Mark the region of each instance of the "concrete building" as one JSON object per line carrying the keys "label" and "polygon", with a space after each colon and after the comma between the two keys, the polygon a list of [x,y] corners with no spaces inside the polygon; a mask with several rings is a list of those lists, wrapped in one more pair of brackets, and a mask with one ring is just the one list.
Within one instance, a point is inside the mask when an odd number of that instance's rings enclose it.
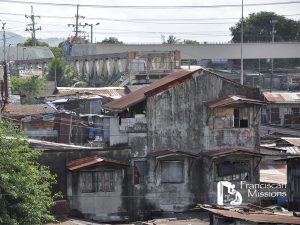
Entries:
{"label": "concrete building", "polygon": [[[129,144],[132,150],[131,156],[134,169],[133,192],[135,196],[143,196],[135,200],[134,209],[138,215],[144,215],[150,211],[184,211],[198,202],[212,203],[217,201],[217,182],[223,180],[229,181],[239,187],[240,180],[255,183],[259,183],[259,136],[260,108],[263,103],[259,94],[258,89],[248,88],[202,68],[194,71],[179,71],[171,74],[145,87],[139,89],[115,101],[105,104],[104,108],[111,111],[119,121],[115,130],[123,128],[122,137],[123,144]],[[252,202],[258,199],[249,199],[245,197],[244,202]],[[127,119],[133,122],[126,125]]]}
{"label": "concrete building", "polygon": [[263,92],[267,104],[262,110],[262,124],[268,124],[275,125],[285,127],[300,128],[300,92]]}

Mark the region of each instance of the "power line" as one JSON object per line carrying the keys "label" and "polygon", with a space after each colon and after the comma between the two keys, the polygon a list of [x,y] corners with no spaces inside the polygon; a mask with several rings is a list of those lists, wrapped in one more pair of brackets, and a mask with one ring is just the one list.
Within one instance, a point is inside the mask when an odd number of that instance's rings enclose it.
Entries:
{"label": "power line", "polygon": [[[180,9],[184,8],[186,9],[191,8],[189,9],[202,8],[220,8],[237,7],[241,7],[241,4],[222,4],[216,5],[218,4],[210,5],[164,5],[160,6],[156,5],[155,6],[145,5],[110,5],[90,4],[83,4],[79,5],[82,7],[103,8],[118,8],[139,9]],[[79,4],[63,3],[39,2],[31,1],[9,0],[0,0],[0,2],[12,3],[23,4],[34,4],[38,5],[57,6],[61,7],[63,6],[70,7],[74,7],[78,5]],[[261,6],[280,5],[299,4],[300,2],[300,1],[283,1],[279,2],[259,3],[254,3],[244,4],[244,7]]]}

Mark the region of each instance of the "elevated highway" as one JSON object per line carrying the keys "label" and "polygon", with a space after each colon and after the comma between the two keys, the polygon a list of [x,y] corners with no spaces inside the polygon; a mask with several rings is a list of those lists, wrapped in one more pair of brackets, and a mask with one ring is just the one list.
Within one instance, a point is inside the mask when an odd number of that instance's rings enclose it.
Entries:
{"label": "elevated highway", "polygon": [[[72,52],[72,56],[81,56],[85,57],[89,55],[108,54],[129,52],[138,51],[173,51],[177,50],[180,51],[182,59],[237,59],[241,58],[241,44],[229,43],[223,44],[201,44],[195,45],[173,44],[90,44],[74,45]],[[300,42],[277,42],[273,43],[243,43],[243,59],[286,58],[300,58]]]}

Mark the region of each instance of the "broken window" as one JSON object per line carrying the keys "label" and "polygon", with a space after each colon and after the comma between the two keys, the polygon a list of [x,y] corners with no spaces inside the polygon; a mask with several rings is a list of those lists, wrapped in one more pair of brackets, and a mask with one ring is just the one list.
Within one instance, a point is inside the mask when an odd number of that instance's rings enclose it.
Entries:
{"label": "broken window", "polygon": [[184,166],[184,162],[182,161],[161,161],[161,182],[164,183],[180,183],[184,182],[183,171]]}
{"label": "broken window", "polygon": [[147,174],[147,162],[145,161],[135,161],[134,164],[134,184],[145,184],[145,178]]}
{"label": "broken window", "polygon": [[250,162],[248,161],[223,161],[219,163],[217,163],[216,168],[216,180],[219,181],[244,181],[249,180],[250,168]]}
{"label": "broken window", "polygon": [[114,186],[115,186],[114,176],[114,172],[112,171],[93,171],[91,172],[81,172],[80,174],[81,192],[85,193],[94,192],[114,192],[115,190]]}
{"label": "broken window", "polygon": [[271,123],[276,124],[280,123],[279,110],[279,108],[271,108]]}
{"label": "broken window", "polygon": [[248,110],[248,108],[235,108],[234,111],[234,128],[245,128],[249,127]]}

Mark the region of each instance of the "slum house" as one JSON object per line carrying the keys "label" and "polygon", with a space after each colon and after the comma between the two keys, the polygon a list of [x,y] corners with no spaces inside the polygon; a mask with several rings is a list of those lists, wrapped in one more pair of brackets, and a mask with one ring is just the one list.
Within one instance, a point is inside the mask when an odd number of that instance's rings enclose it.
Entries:
{"label": "slum house", "polygon": [[[183,211],[197,202],[217,202],[217,181],[226,180],[232,182],[238,187],[240,181],[259,183],[259,138],[260,108],[262,104],[258,90],[246,87],[206,70],[202,68],[194,71],[177,71],[147,86],[103,106],[106,110],[110,110],[115,117],[115,131],[118,131],[119,142],[128,143],[132,150],[132,164],[134,168],[133,192],[135,196],[144,196],[135,200],[135,211],[141,215],[155,210],[174,211]],[[245,198],[245,202],[254,200]]]}
{"label": "slum house", "polygon": [[40,165],[48,166],[52,174],[57,174],[57,184],[54,185],[53,192],[61,192],[63,200],[67,200],[70,208],[72,216],[83,217],[89,219],[101,221],[123,221],[128,220],[130,213],[130,200],[128,191],[130,184],[131,171],[130,166],[130,149],[127,147],[112,147],[110,148],[88,147],[29,139],[30,148],[42,150],[43,154],[39,158]]}
{"label": "slum house", "polygon": [[262,110],[262,123],[265,124],[276,125],[285,127],[300,128],[300,92],[263,92],[267,104]]}
{"label": "slum house", "polygon": [[2,118],[6,119],[21,127],[20,128],[25,131],[23,132],[27,137],[32,138],[50,141],[56,141],[58,137],[58,132],[54,129],[55,123],[56,110],[53,108],[45,104],[27,105],[13,104],[9,104],[4,107],[2,114]]}
{"label": "slum house", "polygon": [[291,225],[300,224],[300,217],[295,214],[294,216],[292,212],[287,212],[283,210],[278,210],[270,208],[265,208],[257,206],[251,205],[246,207],[234,208],[223,208],[216,206],[200,205],[201,208],[209,212],[210,212],[210,225],[286,225],[290,224]]}
{"label": "slum house", "polygon": [[300,166],[299,159],[300,161],[300,157],[299,155],[297,156],[291,156],[286,159],[288,172],[287,171],[288,183],[288,210],[300,212]]}
{"label": "slum house", "polygon": [[100,146],[108,145],[109,141],[109,117],[101,115],[102,113],[102,104],[112,101],[113,99],[117,99],[124,95],[124,88],[116,87],[87,88],[57,87],[54,93],[54,95],[38,98],[37,101],[50,104],[57,109],[58,113],[56,117],[55,128],[59,133],[57,142],[62,143],[75,143],[73,144]]}

